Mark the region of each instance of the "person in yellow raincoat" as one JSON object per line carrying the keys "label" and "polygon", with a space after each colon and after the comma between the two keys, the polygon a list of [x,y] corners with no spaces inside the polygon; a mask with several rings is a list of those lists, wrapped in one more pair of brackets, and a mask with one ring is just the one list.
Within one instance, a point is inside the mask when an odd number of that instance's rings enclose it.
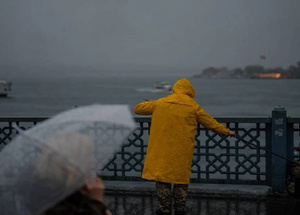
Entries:
{"label": "person in yellow raincoat", "polygon": [[171,185],[174,184],[173,193],[175,203],[174,206],[176,215],[185,214],[185,207],[188,184],[190,183],[191,169],[195,143],[195,138],[198,122],[207,129],[224,136],[235,136],[235,133],[231,131],[223,125],[219,123],[201,108],[199,104],[193,99],[195,95],[195,91],[188,79],[180,79],[174,85],[172,94],[154,101],[145,101],[136,105],[134,109],[135,113],[141,115],[152,115],[150,133],[148,147],[142,175],[143,179],[156,181],[157,196],[159,201],[157,214],[171,214],[171,202],[172,192]]}

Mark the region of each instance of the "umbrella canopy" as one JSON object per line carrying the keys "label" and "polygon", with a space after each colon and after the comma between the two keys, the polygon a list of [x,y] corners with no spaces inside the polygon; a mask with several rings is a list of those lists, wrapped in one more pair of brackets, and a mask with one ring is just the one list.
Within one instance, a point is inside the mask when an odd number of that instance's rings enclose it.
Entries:
{"label": "umbrella canopy", "polygon": [[87,182],[93,180],[97,170],[102,169],[105,165],[113,156],[124,140],[135,128],[135,124],[129,110],[128,105],[92,105],[73,109],[57,115],[25,131],[19,130],[20,134],[3,149],[0,154],[0,215],[13,214],[39,214],[60,201],[80,188]]}

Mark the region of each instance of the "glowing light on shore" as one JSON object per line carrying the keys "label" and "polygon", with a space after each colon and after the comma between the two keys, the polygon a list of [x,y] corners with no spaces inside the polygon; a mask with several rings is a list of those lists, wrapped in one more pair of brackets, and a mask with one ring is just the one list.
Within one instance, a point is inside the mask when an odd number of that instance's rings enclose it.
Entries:
{"label": "glowing light on shore", "polygon": [[270,78],[277,79],[281,78],[281,74],[279,73],[266,73],[262,74],[259,74],[259,78]]}

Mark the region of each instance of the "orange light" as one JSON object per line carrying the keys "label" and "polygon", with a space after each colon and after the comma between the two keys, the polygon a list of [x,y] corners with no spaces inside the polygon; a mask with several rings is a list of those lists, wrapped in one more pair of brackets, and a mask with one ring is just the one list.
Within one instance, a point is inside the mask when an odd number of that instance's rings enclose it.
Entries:
{"label": "orange light", "polygon": [[259,74],[259,77],[262,78],[270,78],[277,79],[281,78],[281,74],[279,73],[265,73],[263,74]]}

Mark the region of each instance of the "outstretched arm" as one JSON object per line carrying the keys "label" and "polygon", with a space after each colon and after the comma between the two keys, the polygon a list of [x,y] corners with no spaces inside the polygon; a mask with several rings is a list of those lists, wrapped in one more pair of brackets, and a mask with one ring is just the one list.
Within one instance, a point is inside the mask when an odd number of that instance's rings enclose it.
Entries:
{"label": "outstretched arm", "polygon": [[198,122],[204,127],[218,134],[225,136],[235,136],[237,135],[228,128],[218,122],[206,112],[199,106],[199,109],[197,110]]}
{"label": "outstretched arm", "polygon": [[155,105],[155,101],[145,101],[140,103],[135,106],[134,111],[136,114],[143,115],[151,115],[153,112]]}

